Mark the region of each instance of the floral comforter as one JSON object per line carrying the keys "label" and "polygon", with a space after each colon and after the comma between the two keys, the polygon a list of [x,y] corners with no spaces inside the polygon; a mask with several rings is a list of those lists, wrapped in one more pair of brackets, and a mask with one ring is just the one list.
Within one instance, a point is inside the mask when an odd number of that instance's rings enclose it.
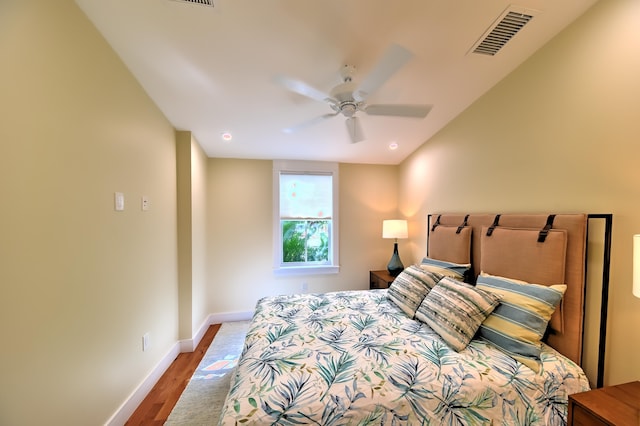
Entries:
{"label": "floral comforter", "polygon": [[381,425],[566,425],[568,394],[589,390],[588,379],[577,365],[545,345],[542,356],[543,367],[540,375],[483,341],[474,339],[467,348],[458,353],[448,347],[427,325],[407,317],[386,298],[386,290],[370,290],[269,297],[259,301],[245,341],[245,346],[220,418],[220,425],[252,424]]}

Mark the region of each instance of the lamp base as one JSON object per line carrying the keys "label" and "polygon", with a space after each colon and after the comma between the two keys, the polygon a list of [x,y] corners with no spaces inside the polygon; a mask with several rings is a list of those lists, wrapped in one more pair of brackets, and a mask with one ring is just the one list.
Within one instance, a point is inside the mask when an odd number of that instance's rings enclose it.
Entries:
{"label": "lamp base", "polygon": [[392,256],[387,266],[387,269],[390,275],[394,277],[398,276],[404,269],[404,266],[401,261],[399,257],[397,243],[394,243],[394,251]]}

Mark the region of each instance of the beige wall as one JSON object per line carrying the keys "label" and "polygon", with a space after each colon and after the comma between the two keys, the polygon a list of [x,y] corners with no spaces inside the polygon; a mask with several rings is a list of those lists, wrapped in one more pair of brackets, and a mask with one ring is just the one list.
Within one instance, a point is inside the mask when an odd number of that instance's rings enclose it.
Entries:
{"label": "beige wall", "polygon": [[[191,172],[192,180],[191,189],[193,194],[192,207],[192,295],[193,299],[192,320],[192,329],[195,334],[204,324],[210,312],[207,308],[208,281],[207,272],[207,224],[209,220],[207,213],[207,180],[208,158],[196,140],[192,137],[191,146]],[[194,337],[193,332],[190,337]]]}
{"label": "beige wall", "polygon": [[176,139],[178,206],[178,259],[179,281],[179,316],[180,320],[179,333],[180,340],[189,340],[193,338],[204,324],[208,314],[205,310],[206,302],[206,221],[206,185],[207,159],[206,155],[190,131],[176,131]]}
{"label": "beige wall", "polygon": [[[175,142],[174,130],[117,57],[72,1],[36,1],[6,0],[0,1],[0,118],[0,335],[3,343],[0,352],[0,425],[103,425],[177,341],[177,274]],[[125,211],[114,212],[114,194],[117,190],[125,194]],[[140,206],[142,194],[150,197],[151,209],[143,213]],[[141,339],[149,331],[151,347],[143,353]]]}
{"label": "beige wall", "polygon": [[[421,232],[413,233],[411,244],[414,261],[425,254],[425,218],[428,213],[447,211],[474,212],[559,212],[613,213],[610,307],[605,384],[614,384],[640,379],[640,366],[637,361],[640,350],[640,300],[631,296],[631,259],[632,235],[640,232],[640,168],[637,163],[640,151],[640,2],[632,0],[601,1],[600,3],[504,80],[407,159],[400,167],[400,210]],[[590,335],[588,339],[595,342],[596,336]]]}
{"label": "beige wall", "polygon": [[191,154],[192,146],[191,132],[185,131],[176,131],[176,160],[177,190],[177,235],[178,277],[179,323],[179,339],[190,339],[193,335],[194,329],[193,324],[193,269],[192,265],[193,253],[193,201],[194,197],[192,191],[192,158]]}
{"label": "beige wall", "polygon": [[[332,275],[277,277],[272,273],[272,161],[256,160],[208,159],[207,209],[209,221],[207,225],[209,294],[208,311],[216,314],[252,311],[258,298],[270,295],[300,292],[304,283],[308,283],[308,292],[318,292],[368,288],[368,270],[373,269],[384,269],[392,253],[392,243],[381,238],[382,220],[396,217],[398,175],[396,166],[339,164],[340,198],[339,203],[340,273]],[[404,253],[400,243],[401,257]]]}

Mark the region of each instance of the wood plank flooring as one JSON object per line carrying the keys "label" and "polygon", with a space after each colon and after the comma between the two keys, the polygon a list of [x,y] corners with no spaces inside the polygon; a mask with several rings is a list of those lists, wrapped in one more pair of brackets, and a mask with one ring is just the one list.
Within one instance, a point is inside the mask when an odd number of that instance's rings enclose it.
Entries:
{"label": "wood plank flooring", "polygon": [[181,353],[170,366],[152,389],[148,395],[132,415],[127,422],[126,426],[149,425],[163,425],[171,412],[210,345],[220,327],[220,323],[210,326],[193,353]]}

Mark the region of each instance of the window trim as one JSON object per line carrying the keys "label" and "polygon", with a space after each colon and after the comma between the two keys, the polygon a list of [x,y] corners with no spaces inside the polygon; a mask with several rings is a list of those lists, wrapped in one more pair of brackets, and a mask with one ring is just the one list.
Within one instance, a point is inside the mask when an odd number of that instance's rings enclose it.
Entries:
{"label": "window trim", "polygon": [[[339,224],[338,219],[339,206],[338,202],[339,198],[338,190],[339,186],[339,163],[308,161],[286,160],[273,160],[273,220],[272,224],[273,230],[273,270],[276,275],[301,275],[334,274],[339,272]],[[286,266],[281,262],[282,256],[282,236],[280,230],[280,176],[281,172],[304,174],[324,173],[332,175],[332,217],[331,232],[330,261],[329,265],[304,265]]]}

